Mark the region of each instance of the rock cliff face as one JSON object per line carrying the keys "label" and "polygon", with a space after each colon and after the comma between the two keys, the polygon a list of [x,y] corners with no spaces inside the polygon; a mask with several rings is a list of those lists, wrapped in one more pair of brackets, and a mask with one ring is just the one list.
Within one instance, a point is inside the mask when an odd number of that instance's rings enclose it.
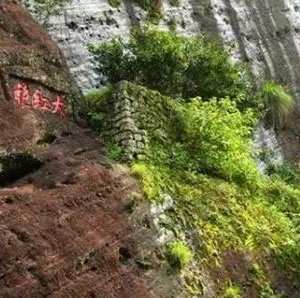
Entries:
{"label": "rock cliff face", "polygon": [[[193,0],[179,0],[179,7],[171,6],[171,1],[162,0],[162,11],[163,17],[158,27],[166,28],[171,25],[184,34],[191,35],[202,33],[209,34],[220,39],[230,46],[235,47],[234,58],[240,58],[250,63],[254,73],[259,75],[273,77],[284,83],[290,85],[296,96],[300,99],[300,12],[300,3],[296,0],[205,0],[201,1]],[[99,80],[93,69],[86,47],[88,42],[104,41],[117,35],[128,36],[132,24],[138,23],[145,18],[146,13],[131,0],[124,0],[119,7],[114,8],[105,0],[73,0],[65,8],[62,15],[51,19],[52,26],[51,31],[53,37],[57,40],[67,59],[71,70],[84,90],[99,85]]]}

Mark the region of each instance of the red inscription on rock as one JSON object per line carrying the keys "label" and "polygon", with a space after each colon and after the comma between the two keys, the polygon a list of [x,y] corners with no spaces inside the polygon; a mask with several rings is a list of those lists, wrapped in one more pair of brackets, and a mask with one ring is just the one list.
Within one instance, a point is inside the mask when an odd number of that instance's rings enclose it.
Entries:
{"label": "red inscription on rock", "polygon": [[30,94],[29,89],[26,84],[22,82],[18,82],[14,87],[14,92],[13,90],[14,98],[16,104],[22,107],[31,107],[31,108],[54,113],[64,116],[66,115],[67,105],[65,100],[63,96],[57,96],[55,100],[51,101],[50,99],[45,96],[40,88],[36,89],[31,97]]}

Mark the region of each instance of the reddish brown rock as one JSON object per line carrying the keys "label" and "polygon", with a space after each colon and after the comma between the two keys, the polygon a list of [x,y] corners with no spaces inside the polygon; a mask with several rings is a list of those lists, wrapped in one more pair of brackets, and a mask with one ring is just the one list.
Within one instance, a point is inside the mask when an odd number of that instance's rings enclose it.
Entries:
{"label": "reddish brown rock", "polygon": [[59,49],[42,27],[35,21],[31,17],[17,1],[1,0],[0,5],[0,99],[2,103],[0,107],[0,128],[1,132],[0,145],[0,151],[19,148],[28,149],[40,136],[46,130],[52,130],[54,126],[60,126],[66,121],[61,121],[68,105],[73,107],[76,100],[80,95],[80,91],[69,72],[65,61]]}
{"label": "reddish brown rock", "polygon": [[135,263],[137,251],[137,230],[130,225],[125,212],[124,199],[132,190],[132,186],[124,182],[124,178],[117,174],[116,170],[106,167],[104,158],[99,151],[100,144],[87,136],[85,131],[75,126],[70,126],[70,130],[62,135],[58,135],[52,144],[37,151],[37,156],[45,162],[39,169],[0,190],[0,298],[7,298],[105,298],[150,298],[143,276],[143,272]]}
{"label": "reddish brown rock", "polygon": [[17,1],[7,0],[1,0],[0,5],[0,98],[13,100],[13,89],[17,82],[21,81],[29,85],[30,91],[32,94],[36,88],[40,87],[47,96],[51,98],[56,95],[70,95],[71,91],[79,92],[69,72],[64,59],[59,49],[39,24],[30,17],[30,16]]}
{"label": "reddish brown rock", "polygon": [[[130,224],[125,212],[124,199],[132,190],[132,186],[125,182],[116,171],[108,167],[108,162],[102,154],[101,144],[90,136],[88,131],[76,126],[53,105],[58,96],[66,96],[70,100],[75,100],[70,91],[78,90],[71,77],[59,49],[37,23],[14,1],[0,0],[0,180],[0,230],[0,298],[101,298],[145,298],[150,297],[142,272],[135,262],[138,241],[135,228]],[[44,99],[50,106],[49,110],[41,103]]]}

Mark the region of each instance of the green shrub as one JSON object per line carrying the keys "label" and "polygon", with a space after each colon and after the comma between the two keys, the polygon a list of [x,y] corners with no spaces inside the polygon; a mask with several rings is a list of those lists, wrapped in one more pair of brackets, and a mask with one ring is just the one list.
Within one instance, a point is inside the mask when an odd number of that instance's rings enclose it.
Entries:
{"label": "green shrub", "polygon": [[287,162],[283,163],[285,164],[274,166],[272,166],[267,169],[267,173],[272,176],[274,177],[278,177],[281,180],[289,184],[294,184],[292,185],[299,186],[300,184],[300,175],[299,171],[296,167],[291,164]]}
{"label": "green shrub", "polygon": [[96,108],[94,107],[99,107],[112,93],[112,89],[113,88],[105,86],[107,87],[103,87],[100,89],[94,89],[89,91],[85,97],[85,103],[86,103],[88,110]]}
{"label": "green shrub", "polygon": [[173,169],[198,173],[204,173],[224,178],[230,180],[234,180],[239,183],[246,183],[254,185],[253,181],[257,178],[258,174],[257,168],[251,156],[251,142],[250,140],[252,124],[254,120],[252,112],[250,111],[242,113],[238,110],[235,103],[228,98],[220,100],[213,99],[207,102],[203,102],[199,97],[187,103],[179,101],[172,101],[168,104],[173,112],[173,117],[169,117],[169,122],[172,127],[172,130],[168,137],[169,143],[160,140],[151,142],[147,154],[150,161],[154,163],[172,167]]}
{"label": "green shrub", "polygon": [[264,84],[261,92],[261,96],[263,99],[266,111],[266,118],[268,123],[273,126],[276,130],[283,128],[286,124],[287,119],[289,115],[293,110],[295,106],[295,100],[294,98],[285,87],[273,81],[269,81]]}
{"label": "green shrub", "polygon": [[242,297],[241,290],[239,286],[230,284],[224,291],[221,295],[220,298],[240,298]]}
{"label": "green shrub", "polygon": [[259,298],[283,298],[288,297],[284,295],[279,293],[270,287],[271,286],[267,284],[266,286],[261,289]]}
{"label": "green shrub", "polygon": [[124,153],[121,147],[115,144],[109,144],[111,145],[107,146],[107,153],[108,157],[112,159],[113,160],[117,161],[121,161]]}
{"label": "green shrub", "polygon": [[147,11],[151,14],[156,13],[160,14],[160,10],[161,2],[163,0],[132,0],[136,3],[142,8],[146,11]]}
{"label": "green shrub", "polygon": [[181,241],[177,241],[170,244],[167,248],[167,258],[169,262],[170,265],[174,268],[179,270],[184,268],[185,266],[189,264],[192,259],[192,253],[190,249],[186,246],[186,244]]}
{"label": "green shrub", "polygon": [[230,60],[230,52],[222,47],[217,43],[209,41],[201,37],[184,37],[179,35],[174,32],[163,32],[152,30],[137,30],[132,33],[131,37],[128,42],[118,38],[106,43],[97,45],[89,45],[89,49],[94,55],[96,64],[98,71],[106,75],[112,83],[122,80],[126,80],[138,83],[159,91],[163,94],[174,96],[181,96],[185,99],[200,96],[205,99],[213,97],[221,98],[229,96],[233,99],[237,100],[240,107],[251,106],[257,106],[257,100],[254,95],[254,89],[247,71],[245,67],[240,64],[232,64]]}

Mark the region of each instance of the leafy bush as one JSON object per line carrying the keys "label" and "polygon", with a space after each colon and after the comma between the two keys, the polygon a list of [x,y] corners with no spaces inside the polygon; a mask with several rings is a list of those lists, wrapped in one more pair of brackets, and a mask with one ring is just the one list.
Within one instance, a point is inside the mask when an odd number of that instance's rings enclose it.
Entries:
{"label": "leafy bush", "polygon": [[152,30],[137,30],[132,33],[131,37],[128,42],[118,38],[106,43],[97,45],[89,45],[89,50],[94,54],[97,70],[107,76],[110,82],[115,83],[121,80],[133,81],[159,91],[164,94],[175,96],[180,96],[186,99],[198,96],[208,99],[214,96],[218,98],[229,96],[238,101],[240,106],[257,106],[250,77],[245,67],[240,64],[232,64],[230,60],[230,52],[222,47],[217,43],[209,41],[202,37],[185,37],[177,35],[175,32],[163,32]]}
{"label": "leafy bush", "polygon": [[98,107],[112,94],[112,90],[111,87],[109,87],[105,86],[107,87],[103,87],[100,89],[94,89],[89,91],[85,97],[85,102],[88,110],[93,109]]}
{"label": "leafy bush", "polygon": [[134,0],[135,4],[136,3],[142,8],[146,11],[148,12],[147,20],[151,22],[152,23],[158,23],[162,16],[161,13],[161,6],[162,0]]}
{"label": "leafy bush", "polygon": [[261,288],[260,294],[260,298],[283,298],[288,297],[283,294],[278,293],[268,285],[266,285],[262,290]]}
{"label": "leafy bush", "polygon": [[273,126],[276,130],[283,128],[286,123],[288,115],[291,113],[295,105],[295,99],[288,91],[285,87],[273,81],[269,81],[264,84],[261,92],[261,96],[264,101],[266,111],[266,117],[269,124]]}
{"label": "leafy bush", "polygon": [[188,247],[181,241],[176,241],[169,245],[167,249],[167,258],[171,266],[177,269],[182,269],[187,265],[189,264],[192,258],[192,253]]}
{"label": "leafy bush", "polygon": [[213,99],[207,102],[203,102],[199,97],[187,103],[172,100],[169,104],[173,110],[174,116],[169,118],[170,124],[174,127],[169,136],[170,143],[164,143],[160,140],[152,142],[148,152],[149,160],[154,163],[169,166],[176,169],[199,173],[204,173],[235,181],[239,183],[247,183],[252,184],[258,175],[257,168],[251,157],[251,143],[250,141],[251,129],[254,119],[251,111],[241,113],[237,108],[235,103],[228,98],[220,100]]}

